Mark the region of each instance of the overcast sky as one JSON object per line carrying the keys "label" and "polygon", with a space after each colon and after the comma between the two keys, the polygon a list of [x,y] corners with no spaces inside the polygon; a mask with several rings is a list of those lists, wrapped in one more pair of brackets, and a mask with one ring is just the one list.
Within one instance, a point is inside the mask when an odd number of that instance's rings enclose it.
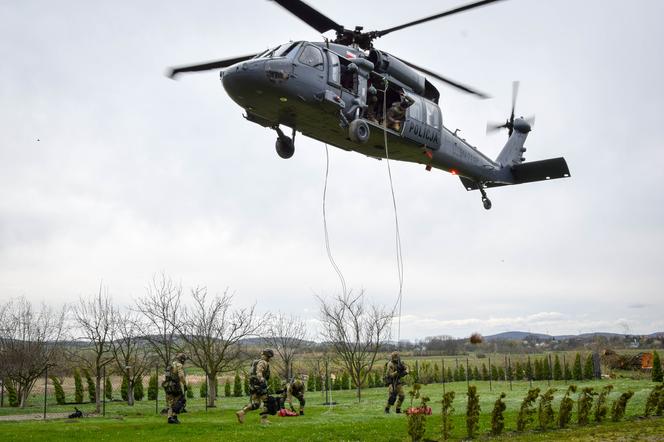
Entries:
{"label": "overcast sky", "polygon": [[[243,120],[242,111],[225,93],[215,71],[169,80],[163,74],[166,67],[257,52],[291,40],[322,40],[317,32],[275,4],[264,0],[226,1],[0,1],[0,299],[22,296],[57,306],[97,292],[101,280],[117,304],[130,305],[157,272],[166,273],[186,288],[202,284],[215,294],[229,287],[239,305],[257,303],[259,311],[285,311],[313,321],[318,315],[316,296],[333,296],[341,286],[326,254],[322,213],[326,146],[300,135],[293,158],[282,161],[274,151],[275,132]],[[663,282],[664,212],[661,183],[664,160],[664,51],[664,3],[658,0],[616,1],[511,0],[397,32],[375,41],[377,47],[493,95],[491,100],[478,100],[439,84],[444,124],[494,158],[503,146],[507,134],[485,135],[486,121],[503,121],[509,113],[512,80],[522,80],[516,114],[538,117],[526,144],[528,161],[565,156],[572,178],[489,190],[494,208],[485,212],[477,192],[466,192],[455,176],[411,164],[391,162],[403,250],[404,289],[401,337],[411,339],[440,334],[459,336],[515,330],[560,334],[596,331],[647,333],[664,330]],[[350,288],[364,291],[375,302],[392,306],[398,294],[394,217],[386,162],[330,147],[327,217],[332,252]],[[313,6],[348,28],[383,29],[463,4],[458,1],[309,1]]]}

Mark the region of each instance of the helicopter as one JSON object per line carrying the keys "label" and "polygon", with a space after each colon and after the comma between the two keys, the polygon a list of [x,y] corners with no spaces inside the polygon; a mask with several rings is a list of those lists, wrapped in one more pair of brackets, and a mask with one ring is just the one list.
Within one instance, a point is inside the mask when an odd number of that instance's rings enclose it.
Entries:
{"label": "helicopter", "polygon": [[[277,137],[275,144],[277,154],[284,159],[293,157],[296,131],[308,137],[344,150],[357,152],[376,159],[388,159],[423,164],[428,171],[434,168],[458,175],[466,191],[479,190],[484,208],[489,210],[492,204],[486,193],[488,188],[570,177],[568,166],[563,157],[525,162],[525,141],[532,128],[531,122],[523,117],[514,118],[518,83],[513,83],[511,114],[504,124],[488,126],[487,130],[508,129],[508,141],[494,161],[444,126],[439,101],[440,93],[426,76],[436,79],[460,91],[482,98],[489,98],[486,94],[374,47],[374,40],[395,31],[490,4],[502,0],[482,0],[384,30],[364,31],[362,26],[347,29],[301,0],[272,0],[279,5],[321,33],[335,31],[337,37],[320,42],[292,41],[261,52],[227,59],[170,68],[167,74],[171,79],[182,73],[220,69],[220,80],[229,97],[245,110],[244,116],[248,121],[276,131]],[[285,134],[281,126],[291,128],[291,137]]]}

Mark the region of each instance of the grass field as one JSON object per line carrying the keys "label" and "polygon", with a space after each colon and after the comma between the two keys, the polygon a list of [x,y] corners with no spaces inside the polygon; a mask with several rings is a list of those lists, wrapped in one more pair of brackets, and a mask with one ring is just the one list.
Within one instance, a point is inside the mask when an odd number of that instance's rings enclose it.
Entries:
{"label": "grass field", "polygon": [[[352,391],[334,391],[332,399],[338,403],[332,407],[322,405],[324,399],[320,392],[308,392],[306,415],[301,417],[271,417],[272,424],[266,427],[260,426],[257,412],[248,414],[246,424],[239,425],[233,413],[246,403],[246,398],[219,398],[217,408],[206,410],[202,399],[189,400],[187,407],[189,412],[181,416],[181,425],[167,425],[165,417],[155,415],[155,402],[141,401],[132,408],[120,402],[106,403],[106,417],[87,417],[77,420],[66,419],[42,421],[0,422],[0,440],[210,440],[245,441],[263,440],[286,441],[409,441],[405,415],[383,414],[386,395],[386,388],[364,389],[362,402],[358,403]],[[488,382],[476,382],[481,401],[480,439],[488,438],[493,403],[501,392],[507,393],[506,434],[497,440],[664,440],[664,418],[641,418],[648,393],[654,384],[647,381],[619,379],[611,382],[615,388],[609,399],[610,403],[622,392],[631,390],[636,393],[627,406],[626,419],[617,423],[609,421],[580,428],[576,424],[576,409],[571,428],[564,430],[551,429],[545,432],[535,430],[535,423],[524,433],[515,433],[517,412],[522,399],[529,387],[528,382],[513,383],[512,392],[507,382],[494,383],[490,392]],[[465,420],[466,383],[459,382],[445,385],[456,392],[453,437],[456,441],[466,436]],[[442,395],[442,383],[423,387],[423,392],[432,398],[433,415],[428,418],[426,438],[436,440],[440,438],[440,399]],[[34,396],[30,406],[23,410],[5,407],[0,409],[0,415],[42,412],[39,396]],[[557,410],[565,385],[562,381],[551,384],[559,388],[553,408]],[[48,405],[48,412],[73,411],[73,406]],[[595,386],[597,390],[610,381],[596,381],[577,384],[581,386]],[[86,413],[94,409],[89,403],[78,407]],[[532,384],[543,389],[548,387],[546,381]],[[159,409],[164,405],[161,399]]]}

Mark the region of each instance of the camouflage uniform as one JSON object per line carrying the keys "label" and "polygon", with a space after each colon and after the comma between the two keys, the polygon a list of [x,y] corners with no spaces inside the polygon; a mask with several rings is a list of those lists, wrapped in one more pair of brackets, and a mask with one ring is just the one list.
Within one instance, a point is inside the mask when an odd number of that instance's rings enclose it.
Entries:
{"label": "camouflage uniform", "polygon": [[375,123],[379,123],[379,118],[380,112],[376,88],[372,85],[368,90],[366,118],[370,121]]}
{"label": "camouflage uniform", "polygon": [[392,352],[391,359],[386,365],[386,382],[388,385],[388,400],[385,409],[385,413],[389,413],[390,407],[396,403],[396,413],[401,413],[401,406],[405,398],[403,386],[406,383],[401,380],[408,374],[408,367],[401,361],[397,352]]}
{"label": "camouflage uniform", "polygon": [[261,423],[265,424],[270,422],[266,419],[269,413],[265,403],[268,398],[268,382],[270,375],[270,371],[269,360],[273,357],[274,353],[271,349],[264,349],[259,360],[255,360],[252,364],[252,369],[250,377],[250,403],[246,405],[243,409],[236,412],[239,423],[244,423],[244,418],[246,413],[260,408]]}
{"label": "camouflage uniform", "polygon": [[300,406],[299,411],[299,415],[304,415],[304,407],[306,402],[304,396],[305,390],[305,386],[304,382],[298,379],[294,379],[286,385],[282,396],[284,400],[284,404],[288,403],[292,411],[295,411],[293,404],[293,397],[297,398]]}
{"label": "camouflage uniform", "polygon": [[400,101],[394,102],[387,111],[387,119],[388,127],[398,132],[401,130],[401,125],[405,119],[406,109],[414,103],[414,101],[412,98],[405,95],[401,95]]}
{"label": "camouflage uniform", "polygon": [[171,375],[179,380],[177,388],[166,393],[166,401],[168,408],[168,423],[180,423],[177,417],[178,411],[174,410],[174,405],[179,401],[184,400],[184,394],[187,388],[186,377],[183,365],[187,358],[185,354],[178,354],[171,364],[170,368],[171,372]]}

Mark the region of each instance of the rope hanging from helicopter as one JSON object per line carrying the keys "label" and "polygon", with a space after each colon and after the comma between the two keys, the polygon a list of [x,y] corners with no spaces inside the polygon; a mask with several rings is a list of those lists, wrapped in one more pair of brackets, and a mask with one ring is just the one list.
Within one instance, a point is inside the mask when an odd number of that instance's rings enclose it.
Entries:
{"label": "rope hanging from helicopter", "polygon": [[[388,81],[384,78],[383,103],[383,127],[385,154],[392,200],[394,213],[395,227],[395,238],[397,269],[399,284],[398,295],[391,312],[393,319],[396,313],[397,319],[397,345],[399,345],[400,339],[404,275],[402,250],[398,218],[398,214],[393,181],[390,164],[387,137],[387,97]],[[326,162],[325,175],[322,203],[323,221],[326,250],[329,261],[339,278],[341,284],[343,296],[347,294],[347,287],[345,279],[341,270],[334,260],[331,250],[329,238],[329,233],[327,225],[326,206],[326,200],[329,171],[329,151],[327,143],[325,143]]]}
{"label": "rope hanging from helicopter", "polygon": [[326,249],[329,261],[337,274],[340,280],[342,288],[342,292],[344,296],[347,294],[347,291],[345,279],[340,269],[334,260],[332,255],[330,246],[329,241],[329,235],[327,226],[326,213],[326,198],[328,178],[329,168],[329,157],[328,146],[326,142],[325,144],[326,162],[324,187],[322,203],[323,219],[324,230]]}
{"label": "rope hanging from helicopter", "polygon": [[384,77],[383,104],[383,129],[385,153],[387,167],[394,212],[395,226],[396,259],[397,263],[397,268],[399,283],[399,289],[397,299],[392,310],[392,317],[398,309],[397,342],[397,347],[399,347],[400,338],[403,288],[403,282],[404,276],[402,251],[396,201],[390,164],[389,153],[387,138],[387,100],[388,80]]}

